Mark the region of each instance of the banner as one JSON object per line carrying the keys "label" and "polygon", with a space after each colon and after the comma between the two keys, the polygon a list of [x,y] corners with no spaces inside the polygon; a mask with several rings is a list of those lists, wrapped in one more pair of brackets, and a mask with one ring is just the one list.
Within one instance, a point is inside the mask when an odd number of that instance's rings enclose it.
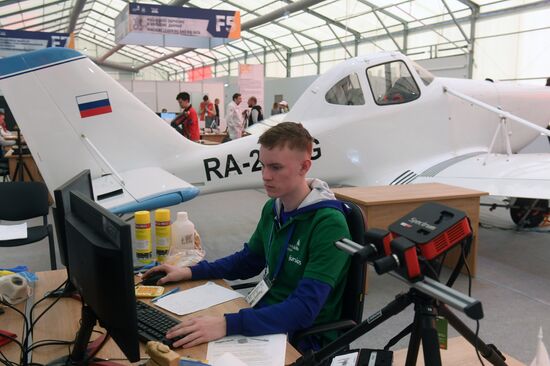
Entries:
{"label": "banner", "polygon": [[242,95],[244,106],[240,108],[243,110],[248,107],[248,98],[252,96],[256,97],[258,105],[262,108],[262,112],[265,119],[267,115],[264,106],[264,65],[260,64],[239,64],[239,91]]}
{"label": "banner", "polygon": [[49,47],[68,47],[69,33],[63,33],[31,32],[27,31],[15,30],[4,30],[0,29],[0,57],[6,57],[17,54],[41,49]]}
{"label": "banner", "polygon": [[130,3],[115,20],[115,40],[117,44],[129,44],[152,45],[167,47],[181,47],[210,48],[224,43],[229,39],[240,39],[240,11],[233,11],[180,7],[176,6]]}
{"label": "banner", "polygon": [[212,78],[212,70],[211,66],[205,66],[186,71],[186,73],[188,76],[188,81],[191,82]]}

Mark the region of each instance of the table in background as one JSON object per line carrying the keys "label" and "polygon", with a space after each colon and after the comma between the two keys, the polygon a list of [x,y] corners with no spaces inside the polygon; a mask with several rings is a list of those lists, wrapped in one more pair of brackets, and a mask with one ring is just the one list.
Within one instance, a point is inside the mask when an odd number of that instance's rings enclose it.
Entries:
{"label": "table in background", "polygon": [[[45,339],[74,340],[79,324],[81,305],[79,301],[69,298],[62,299],[47,312],[35,327],[33,341],[35,342]],[[41,298],[45,292],[54,289],[66,280],[66,270],[61,270],[36,273],[39,278],[35,288],[35,301]],[[167,313],[174,317],[184,319],[189,316],[204,315],[218,315],[232,312],[236,312],[240,309],[249,306],[242,297],[180,318],[171,313]],[[68,354],[68,346],[49,346],[33,350],[33,362],[44,364],[56,358]],[[112,339],[101,349],[97,356],[101,358],[118,359],[127,359]],[[207,343],[187,349],[176,349],[180,355],[205,360],[207,352]],[[287,343],[285,363],[289,364],[295,361],[301,355],[291,345]],[[183,290],[203,284],[207,281],[189,281],[167,286],[167,291],[171,287],[178,286]],[[36,306],[35,314],[39,314],[54,300],[49,299]],[[147,357],[144,352],[145,345],[140,342],[141,357]],[[215,280],[217,284],[228,287],[224,280]],[[13,346],[9,345],[10,356],[18,350],[12,351]],[[9,358],[14,360],[17,358]]]}
{"label": "table in background", "polygon": [[[441,350],[441,357],[442,365],[456,366],[479,366],[480,364],[479,360],[476,355],[475,348],[462,337],[453,337],[448,340],[448,350]],[[402,349],[394,352],[393,366],[398,366],[405,365],[407,349]],[[505,353],[506,363],[510,366],[525,366],[523,363],[506,354]],[[417,365],[424,365],[424,362],[422,349],[420,349],[417,360]],[[482,357],[482,359],[486,365],[490,365],[489,361],[488,361]],[[491,343],[491,339],[483,339],[487,343]]]}
{"label": "table in background", "polygon": [[218,144],[222,143],[222,141],[229,135],[226,133],[202,133],[200,136],[201,140],[206,141],[207,141]]}
{"label": "table in background", "polygon": [[[436,202],[463,211],[470,219],[474,237],[467,262],[473,277],[476,273],[477,247],[477,238],[479,222],[479,211],[480,197],[489,193],[454,186],[436,183],[428,183],[424,184],[418,184],[387,186],[357,187],[336,188],[332,190],[338,199],[351,201],[360,206],[363,211],[367,228],[376,228],[387,229],[389,225],[426,202]],[[461,249],[458,246],[447,253],[445,264],[453,267],[460,255]]]}
{"label": "table in background", "polygon": [[[27,167],[29,171],[31,177],[33,181],[43,182],[43,179],[33,158],[31,154],[23,154],[22,157],[24,163]],[[14,177],[15,171],[17,166],[19,155],[15,153],[13,149],[9,150],[4,157],[8,159],[9,172],[11,180],[16,182],[19,178],[19,172],[17,172],[17,177]],[[19,168],[23,170],[23,181],[30,181],[29,175],[26,170],[22,167]]]}

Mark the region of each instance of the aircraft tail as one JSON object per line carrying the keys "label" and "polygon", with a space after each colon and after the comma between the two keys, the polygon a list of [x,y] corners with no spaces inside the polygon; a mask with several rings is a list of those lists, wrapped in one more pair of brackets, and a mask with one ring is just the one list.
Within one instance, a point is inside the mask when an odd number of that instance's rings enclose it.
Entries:
{"label": "aircraft tail", "polygon": [[54,189],[76,174],[84,169],[90,169],[94,178],[111,173],[113,169],[120,173],[149,166],[163,167],[163,162],[178,154],[203,147],[184,138],[133,95],[85,56],[74,50],[62,48],[50,48],[42,50],[0,59],[0,87],[50,190]]}

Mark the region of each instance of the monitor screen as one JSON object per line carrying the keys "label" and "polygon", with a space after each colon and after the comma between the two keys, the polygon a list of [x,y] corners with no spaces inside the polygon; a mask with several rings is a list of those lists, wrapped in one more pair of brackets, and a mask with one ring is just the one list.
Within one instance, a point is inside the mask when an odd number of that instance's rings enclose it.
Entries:
{"label": "monitor screen", "polygon": [[172,112],[163,112],[165,113],[161,113],[160,116],[161,118],[168,122],[170,122],[174,119],[176,118],[176,113]]}
{"label": "monitor screen", "polygon": [[139,361],[140,357],[137,327],[136,302],[134,290],[134,283],[131,232],[131,226],[80,192],[72,191],[70,195],[70,213],[66,216],[65,225],[69,266],[71,270],[69,278],[80,294],[84,304],[82,321],[77,340],[85,339],[75,344],[70,359],[78,362],[85,354],[91,331],[97,320],[113,339],[131,362]]}
{"label": "monitor screen", "polygon": [[52,209],[59,251],[62,264],[67,267],[69,273],[67,254],[67,243],[65,231],[65,217],[70,211],[70,200],[69,193],[72,191],[77,191],[85,195],[87,198],[94,199],[90,170],[84,170],[69,180],[54,191],[55,207]]}

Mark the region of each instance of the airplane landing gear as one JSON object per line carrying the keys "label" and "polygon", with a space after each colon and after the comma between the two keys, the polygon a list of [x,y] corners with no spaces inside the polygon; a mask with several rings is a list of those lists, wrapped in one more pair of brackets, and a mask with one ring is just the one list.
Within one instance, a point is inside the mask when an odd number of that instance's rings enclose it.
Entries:
{"label": "airplane landing gear", "polygon": [[548,200],[542,199],[519,198],[511,199],[510,206],[510,215],[514,223],[521,228],[531,228],[538,227],[545,220],[546,216],[550,213]]}

